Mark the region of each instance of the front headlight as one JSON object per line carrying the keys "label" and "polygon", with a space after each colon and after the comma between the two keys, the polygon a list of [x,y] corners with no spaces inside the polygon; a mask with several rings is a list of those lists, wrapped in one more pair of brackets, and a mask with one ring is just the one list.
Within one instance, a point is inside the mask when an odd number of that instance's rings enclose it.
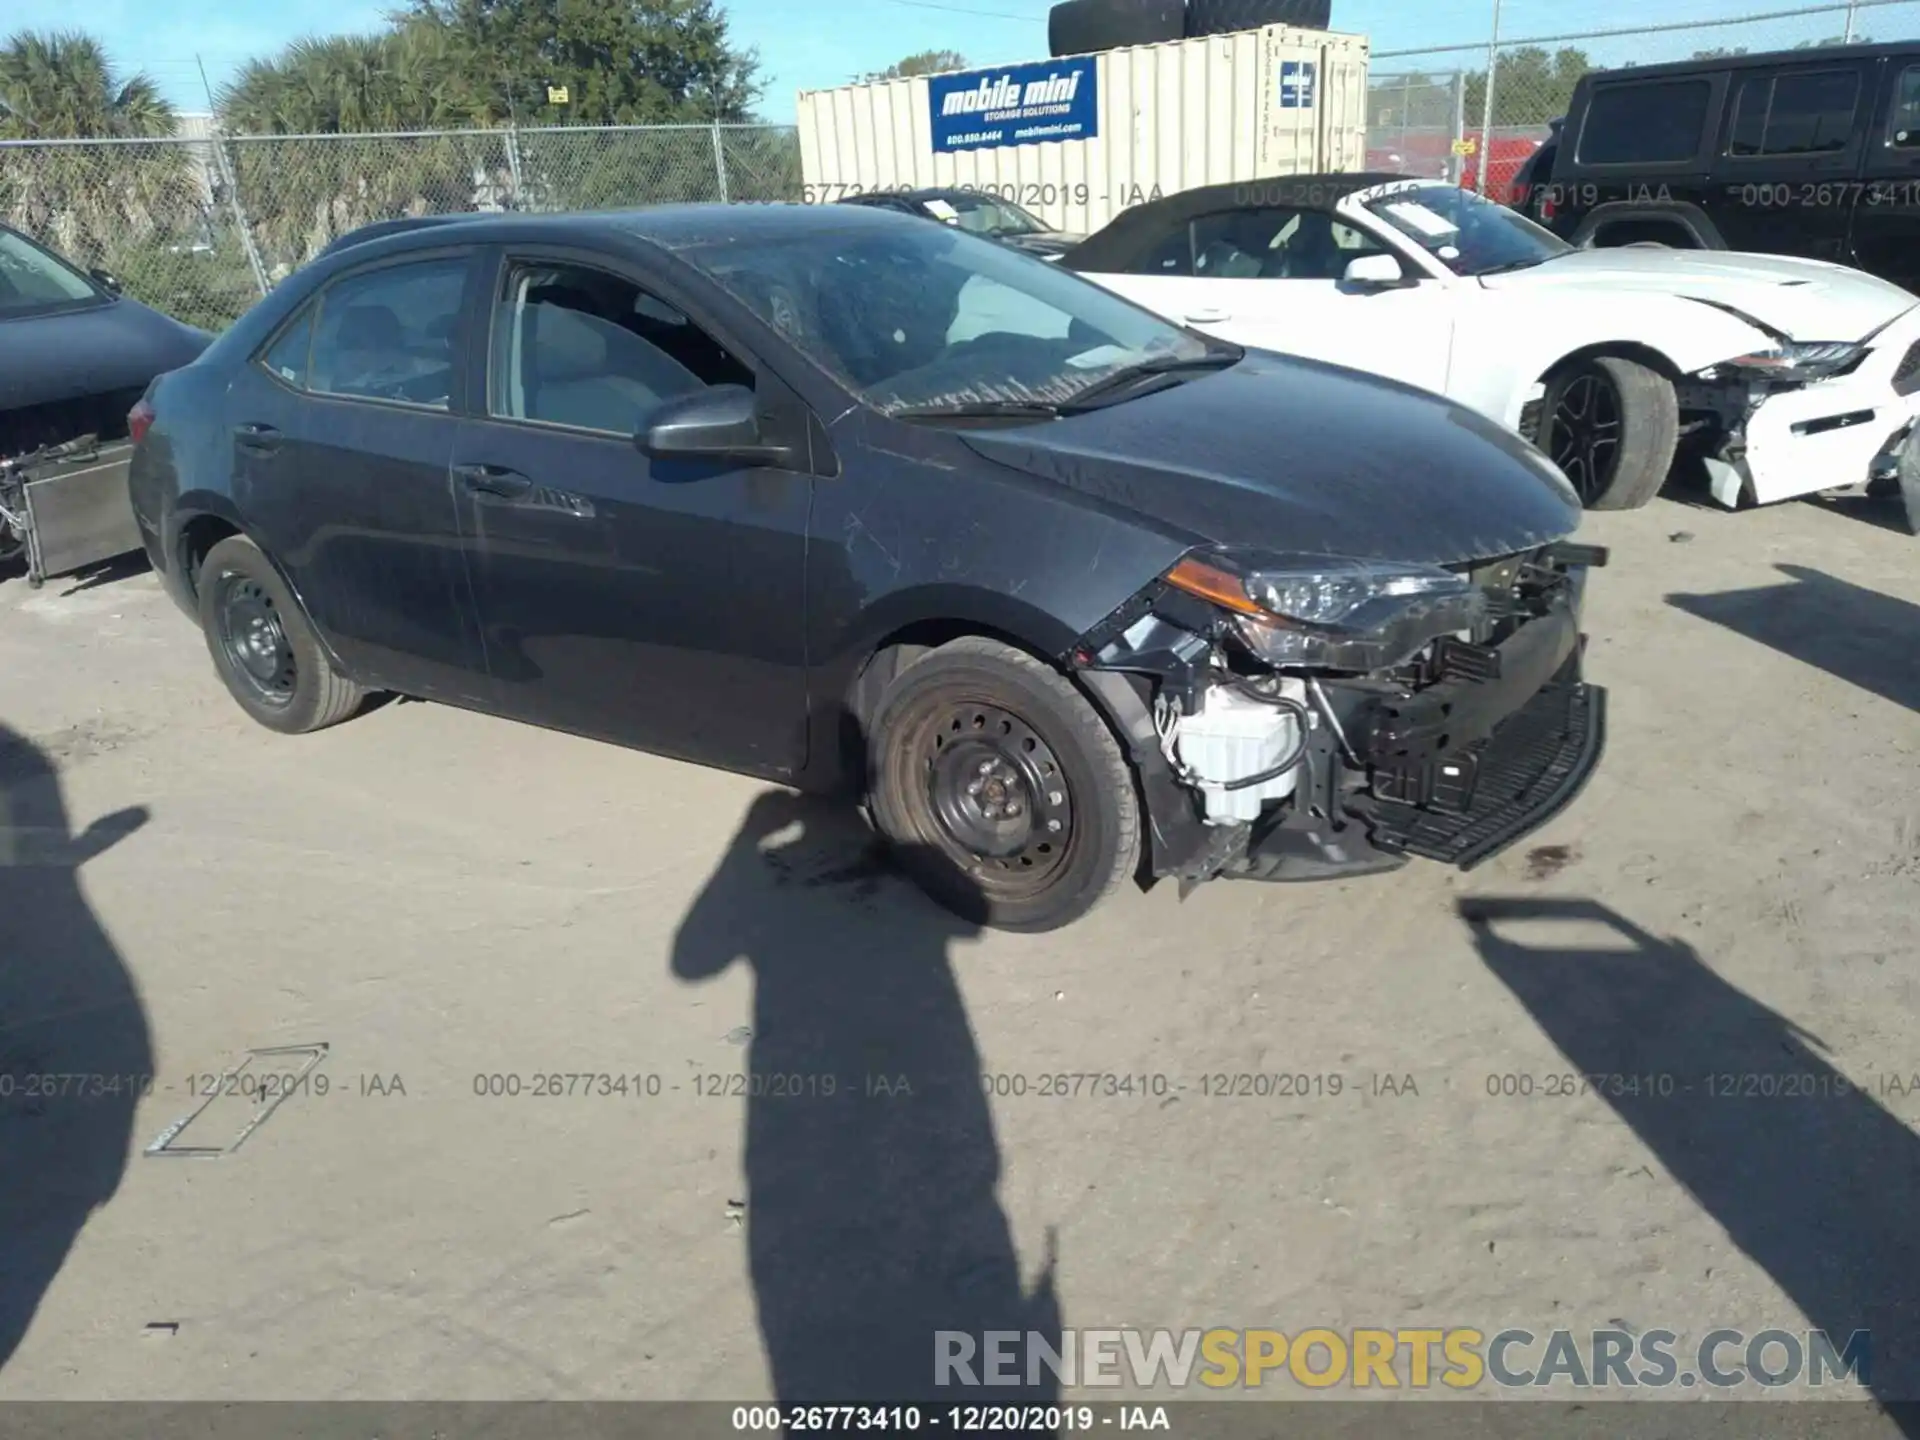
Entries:
{"label": "front headlight", "polygon": [[1471,631],[1485,613],[1485,595],[1465,576],[1431,565],[1321,556],[1242,556],[1222,551],[1185,557],[1167,573],[1169,584],[1232,611],[1237,632],[1254,654],[1268,664],[1366,672],[1399,666],[1439,636]]}
{"label": "front headlight", "polygon": [[1823,379],[1845,373],[1864,357],[1867,347],[1857,342],[1787,342],[1774,348],[1720,362],[1704,373],[1709,378],[1718,378],[1722,372],[1733,371],[1755,378],[1769,378],[1803,382]]}

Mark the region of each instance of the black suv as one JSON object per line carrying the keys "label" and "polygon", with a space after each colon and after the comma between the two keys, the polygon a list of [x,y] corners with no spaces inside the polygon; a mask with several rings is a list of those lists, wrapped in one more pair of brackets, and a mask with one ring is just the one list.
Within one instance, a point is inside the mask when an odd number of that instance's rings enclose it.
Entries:
{"label": "black suv", "polygon": [[1670,246],[1776,253],[1854,265],[1913,290],[1920,290],[1920,41],[1743,55],[1590,73],[1576,87],[1550,174],[1538,174],[1517,204],[1576,245],[1610,246],[1652,242]]}

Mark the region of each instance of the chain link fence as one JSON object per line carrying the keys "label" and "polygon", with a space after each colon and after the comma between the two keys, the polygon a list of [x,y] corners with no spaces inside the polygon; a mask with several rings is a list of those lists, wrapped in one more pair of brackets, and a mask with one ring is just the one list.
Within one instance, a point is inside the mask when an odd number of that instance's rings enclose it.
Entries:
{"label": "chain link fence", "polygon": [[1920,0],[1857,0],[1853,3],[1778,10],[1750,16],[1515,38],[1495,35],[1474,42],[1419,50],[1373,50],[1369,97],[1368,168],[1456,181],[1503,201],[1524,161],[1551,135],[1550,123],[1564,116],[1576,82],[1587,71],[1742,53],[1758,53],[1850,42],[1920,39]]}
{"label": "chain link fence", "polygon": [[[190,323],[218,330],[339,235],[372,221],[431,213],[608,209],[678,201],[766,201],[802,199],[798,134],[788,126],[706,125],[251,137],[213,135],[162,141],[0,141],[0,218],[84,264],[113,274],[129,294]],[[1920,0],[1856,0],[1741,17],[1517,38],[1500,35],[1422,50],[1373,49],[1368,114],[1368,168],[1450,180],[1503,199],[1523,162],[1547,138],[1584,72],[1723,53],[1786,50],[1841,41],[1920,39]]]}
{"label": "chain link fence", "polygon": [[710,125],[700,126],[525,129],[265,137],[215,136],[157,141],[0,142],[0,219],[85,266],[111,273],[129,295],[195,325],[215,331],[229,324],[279,281],[341,235],[373,221],[434,213],[597,210],[689,201],[770,201],[802,198],[798,138],[791,126]]}

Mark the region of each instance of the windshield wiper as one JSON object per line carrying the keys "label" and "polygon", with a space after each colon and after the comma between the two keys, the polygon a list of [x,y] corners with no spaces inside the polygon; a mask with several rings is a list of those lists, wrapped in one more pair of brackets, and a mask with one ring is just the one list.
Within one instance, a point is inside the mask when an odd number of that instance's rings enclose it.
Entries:
{"label": "windshield wiper", "polygon": [[1236,346],[1224,346],[1196,356],[1165,356],[1140,362],[1117,371],[1079,391],[1070,400],[1059,407],[1062,414],[1071,414],[1134,397],[1127,393],[1143,382],[1191,371],[1207,371],[1227,368],[1244,358],[1244,350]]}
{"label": "windshield wiper", "polygon": [[1006,400],[965,402],[911,406],[884,411],[889,419],[905,420],[923,419],[1024,418],[1047,419],[1057,418],[1062,412],[1059,406],[1047,402]]}

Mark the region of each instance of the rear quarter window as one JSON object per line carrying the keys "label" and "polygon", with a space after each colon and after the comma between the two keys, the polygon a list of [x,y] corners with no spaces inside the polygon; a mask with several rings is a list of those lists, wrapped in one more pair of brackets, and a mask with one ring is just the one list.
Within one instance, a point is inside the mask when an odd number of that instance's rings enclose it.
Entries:
{"label": "rear quarter window", "polygon": [[1683,163],[1699,154],[1715,89],[1711,78],[1697,78],[1620,83],[1596,87],[1583,122],[1576,159],[1581,165],[1616,166]]}

